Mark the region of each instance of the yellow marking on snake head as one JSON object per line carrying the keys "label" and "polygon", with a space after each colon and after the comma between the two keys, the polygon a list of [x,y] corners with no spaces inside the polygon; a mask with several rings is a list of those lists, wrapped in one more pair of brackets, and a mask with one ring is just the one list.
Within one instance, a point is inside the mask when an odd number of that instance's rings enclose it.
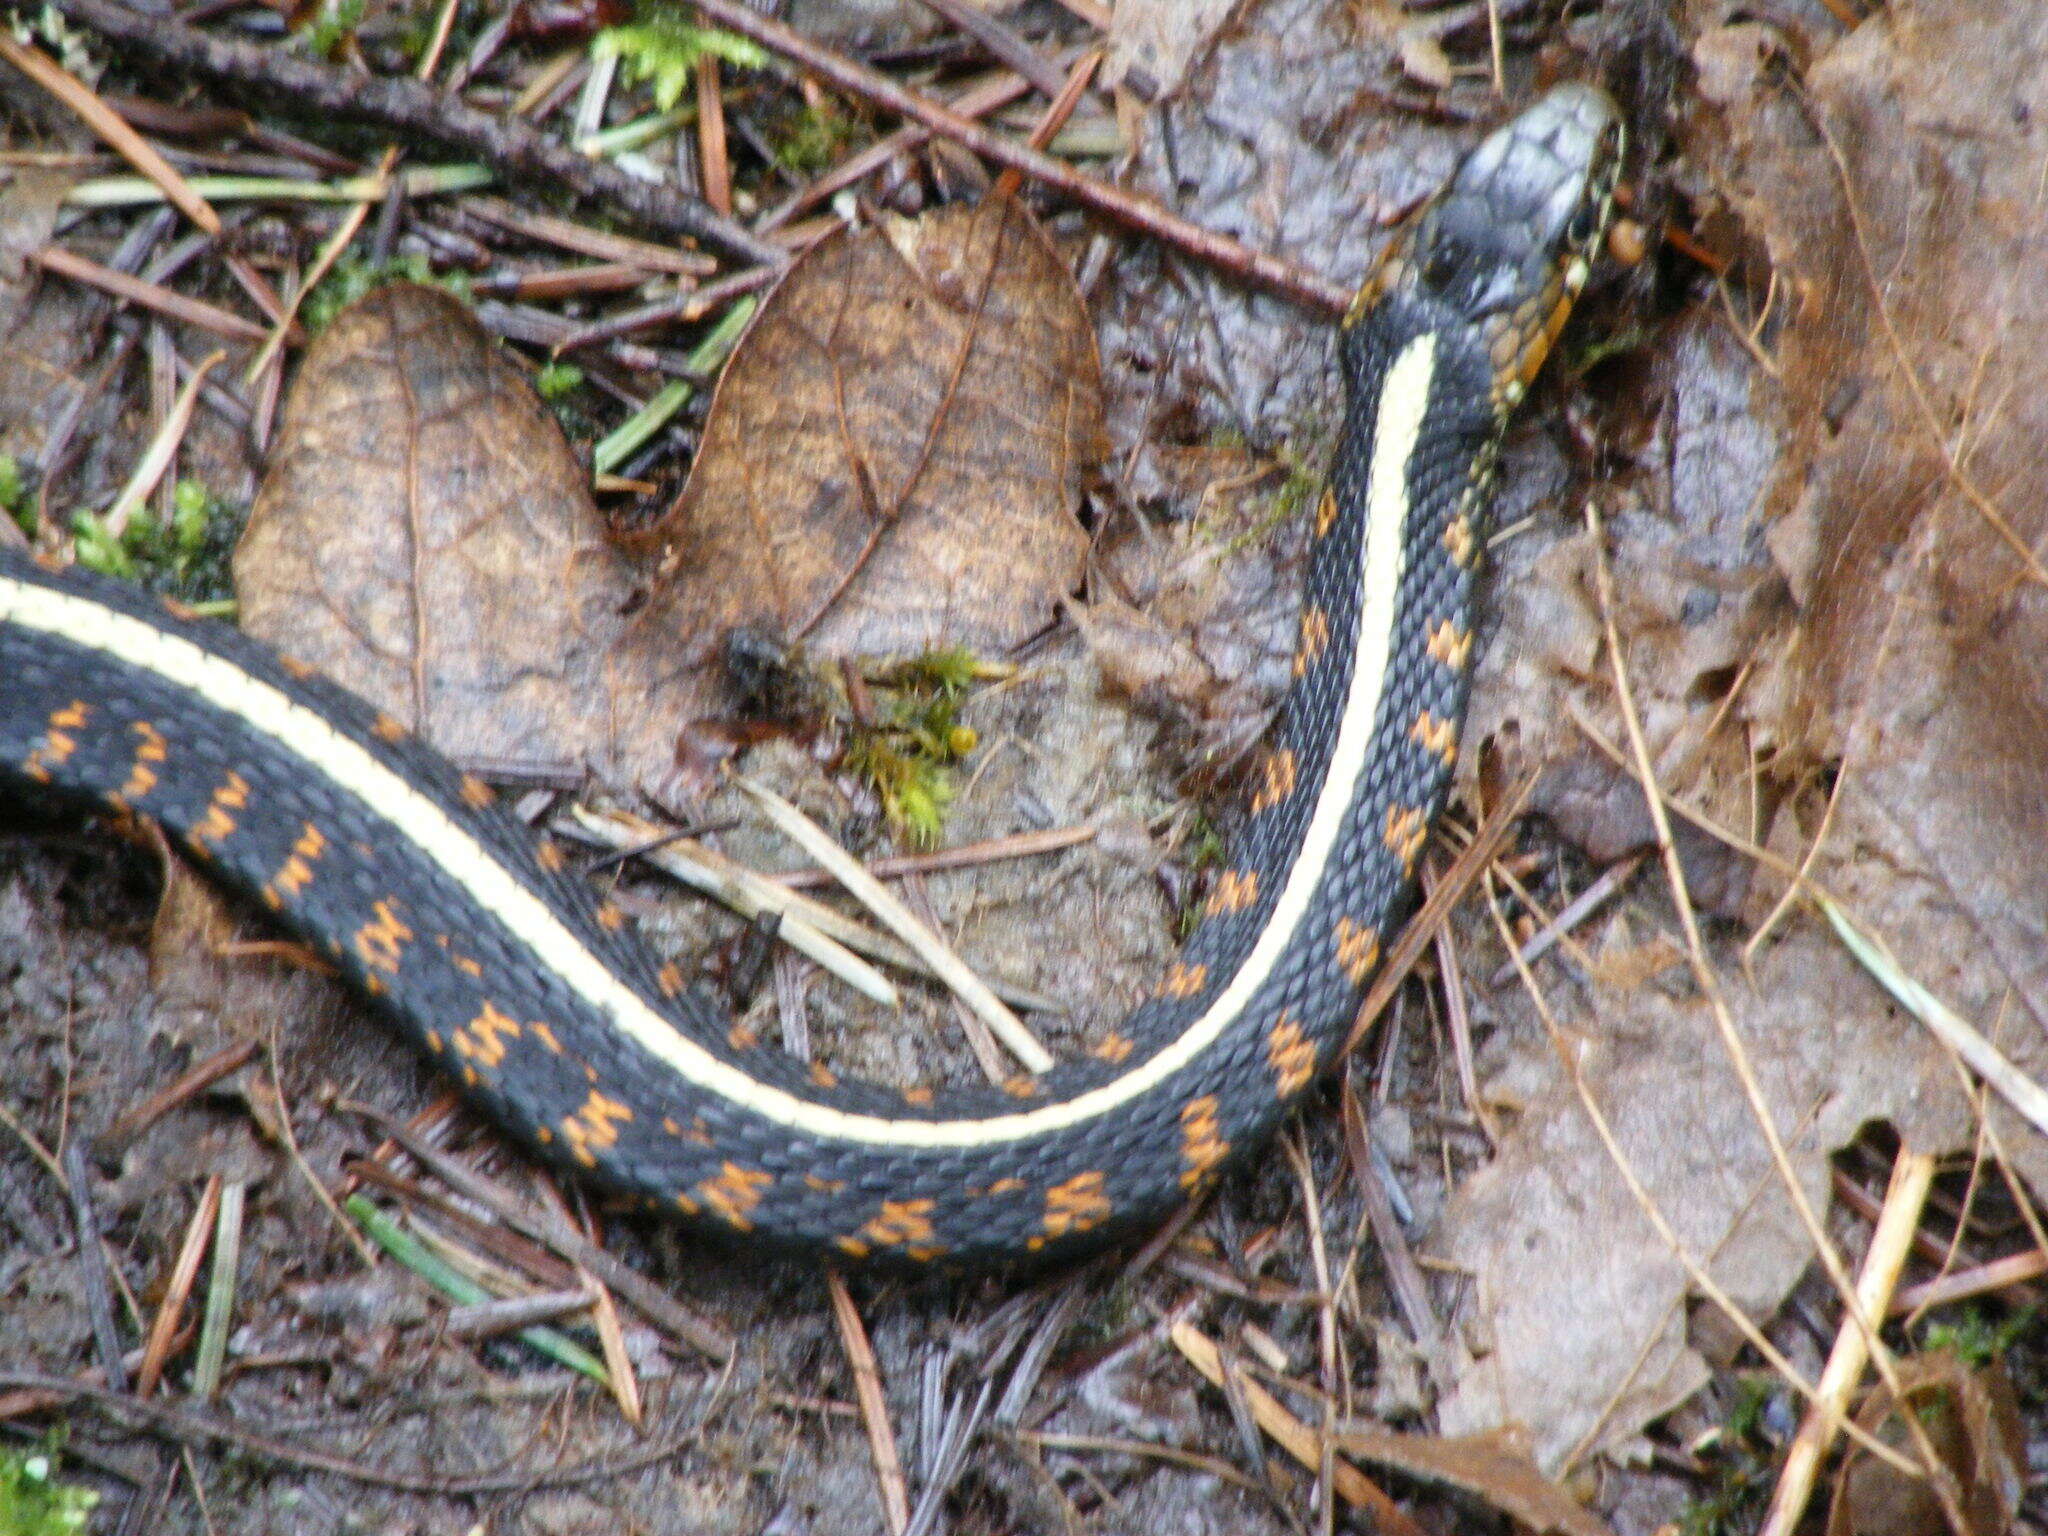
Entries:
{"label": "yellow marking on snake head", "polygon": [[760,1203],[763,1193],[773,1182],[773,1175],[764,1170],[745,1168],[729,1160],[724,1162],[719,1177],[699,1183],[695,1188],[705,1205],[738,1231],[752,1230],[751,1212]]}
{"label": "yellow marking on snake head", "polygon": [[1363,988],[1379,963],[1379,938],[1375,929],[1346,917],[1338,917],[1334,931],[1337,963],[1356,987]]}
{"label": "yellow marking on snake head", "polygon": [[1031,1236],[1027,1245],[1034,1249],[1041,1248],[1047,1241],[1087,1231],[1107,1220],[1112,1213],[1112,1204],[1103,1193],[1105,1174],[1088,1170],[1048,1189],[1045,1208],[1041,1218],[1042,1235]]}
{"label": "yellow marking on snake head", "polygon": [[1427,839],[1427,824],[1422,811],[1415,807],[1390,806],[1383,834],[1384,845],[1400,860],[1404,873],[1412,875],[1417,860]]}
{"label": "yellow marking on snake head", "polygon": [[1460,629],[1452,620],[1447,618],[1439,621],[1430,633],[1427,643],[1428,652],[1432,658],[1454,672],[1463,670],[1469,658],[1472,646],[1472,633]]}
{"label": "yellow marking on snake head", "polygon": [[1181,1112],[1181,1155],[1183,1166],[1179,1181],[1183,1189],[1191,1192],[1206,1186],[1230,1151],[1230,1143],[1220,1135],[1218,1120],[1218,1098],[1214,1095],[1203,1095],[1191,1101]]}
{"label": "yellow marking on snake head", "polygon": [[1457,752],[1457,726],[1452,720],[1435,718],[1428,710],[1422,710],[1418,715],[1409,733],[1411,739],[1424,748],[1442,758],[1447,767],[1455,763]]}
{"label": "yellow marking on snake head", "polygon": [[1282,1098],[1292,1098],[1314,1077],[1318,1055],[1316,1045],[1290,1016],[1283,1014],[1270,1029],[1268,1037],[1268,1061],[1275,1075],[1278,1095]]}
{"label": "yellow marking on snake head", "polygon": [[1296,755],[1292,749],[1280,748],[1267,752],[1262,761],[1260,786],[1254,796],[1251,808],[1255,815],[1277,808],[1293,794],[1297,781],[1298,765]]}
{"label": "yellow marking on snake head", "polygon": [[1328,613],[1321,606],[1311,605],[1304,609],[1297,646],[1292,663],[1292,675],[1297,680],[1303,678],[1328,647],[1330,636],[1330,625]]}
{"label": "yellow marking on snake head", "polygon": [[366,965],[393,974],[397,973],[403,949],[414,936],[413,932],[396,913],[394,902],[379,901],[372,904],[373,920],[359,928],[354,936],[354,945],[357,953]]}

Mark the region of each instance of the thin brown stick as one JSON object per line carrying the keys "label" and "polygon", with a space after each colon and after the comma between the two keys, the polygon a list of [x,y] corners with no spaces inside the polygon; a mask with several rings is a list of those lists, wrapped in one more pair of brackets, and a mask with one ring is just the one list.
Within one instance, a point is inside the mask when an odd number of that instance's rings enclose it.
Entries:
{"label": "thin brown stick", "polygon": [[[1348,309],[1351,293],[1281,258],[1254,251],[1235,240],[1182,219],[1153,200],[1083,174],[1050,155],[1013,142],[896,83],[880,73],[810,42],[789,28],[754,13],[740,0],[698,0],[697,8],[709,21],[738,33],[791,60],[838,89],[899,116],[910,118],[980,155],[1010,168],[1136,231],[1171,244],[1196,259],[1270,291],[1335,316]],[[63,4],[101,3],[105,0],[60,0]]]}
{"label": "thin brown stick", "polygon": [[861,1319],[842,1277],[830,1268],[825,1275],[835,1321],[854,1377],[856,1394],[869,1440],[887,1527],[892,1536],[902,1536],[909,1523],[910,1513],[907,1486],[890,1421],[878,1366]]}
{"label": "thin brown stick", "polygon": [[1891,1300],[1890,1315],[1899,1316],[2010,1288],[2048,1273],[2048,1252],[2036,1249],[1989,1261],[1970,1269],[1955,1272],[1899,1291]]}
{"label": "thin brown stick", "polygon": [[921,4],[979,42],[991,57],[1028,81],[1048,98],[1060,95],[1063,83],[1060,69],[990,11],[962,0],[920,0]]}
{"label": "thin brown stick", "polygon": [[[1036,832],[1027,832],[959,845],[925,854],[896,856],[868,861],[864,867],[876,878],[894,878],[973,867],[992,862],[1043,855],[1091,841],[1098,835],[1093,825],[1081,825]],[[769,874],[765,877],[791,889],[807,889],[837,885],[836,879],[827,869],[813,868]]]}
{"label": "thin brown stick", "polygon": [[706,202],[721,215],[730,217],[732,213],[732,177],[728,151],[719,62],[715,55],[707,54],[698,60],[696,71],[700,180]]}
{"label": "thin brown stick", "polygon": [[[1804,1515],[1818,1473],[1869,1358],[1865,1333],[1852,1318],[1844,1320],[1820,1379],[1818,1400],[1810,1404],[1783,1464],[1770,1509],[1759,1536],[1790,1536]],[[1902,1147],[1896,1159],[1882,1213],[1874,1230],[1857,1287],[1859,1305],[1867,1317],[1883,1317],[1894,1292],[1933,1182],[1936,1158]]]}
{"label": "thin brown stick", "polygon": [[95,1155],[105,1158],[118,1153],[133,1139],[167,1113],[248,1064],[261,1048],[256,1040],[243,1040],[201,1061],[164,1088],[118,1117],[94,1142]]}
{"label": "thin brown stick", "polygon": [[39,50],[20,43],[5,30],[0,30],[0,59],[12,65],[79,116],[106,143],[165,193],[165,198],[209,235],[218,236],[223,228],[217,214],[169,162],[92,89]]}
{"label": "thin brown stick", "polygon": [[260,342],[267,334],[265,328],[235,313],[106,266],[51,243],[34,252],[33,259],[47,271],[89,285],[170,318],[240,340]]}
{"label": "thin brown stick", "polygon": [[607,262],[689,277],[706,277],[717,270],[717,261],[702,253],[593,228],[557,216],[526,210],[504,200],[484,195],[471,195],[463,200],[462,211],[519,237]]}
{"label": "thin brown stick", "polygon": [[350,74],[274,48],[220,37],[163,14],[140,12],[110,0],[52,0],[63,16],[120,43],[130,56],[183,69],[229,85],[283,94],[308,114],[397,130],[475,154],[507,177],[603,204],[615,215],[657,232],[691,236],[751,263],[779,263],[781,251],[670,184],[640,181],[606,160],[586,156],[519,117],[489,113],[411,78]]}
{"label": "thin brown stick", "polygon": [[223,1182],[219,1173],[210,1176],[189,1225],[163,1298],[154,1317],[135,1380],[135,1395],[146,1398],[153,1394],[161,1378],[186,1305],[208,1247],[220,1204]]}

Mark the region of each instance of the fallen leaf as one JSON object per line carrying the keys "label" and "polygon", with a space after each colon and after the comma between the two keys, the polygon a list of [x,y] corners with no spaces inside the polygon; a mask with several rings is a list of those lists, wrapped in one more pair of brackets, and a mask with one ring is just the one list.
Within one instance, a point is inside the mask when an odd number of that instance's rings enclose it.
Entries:
{"label": "fallen leaf", "polygon": [[798,260],[743,341],[721,381],[699,453],[678,503],[643,539],[660,550],[664,585],[636,628],[669,636],[692,653],[744,625],[826,656],[912,653],[942,644],[999,652],[1042,630],[1079,580],[1087,539],[1075,516],[1084,479],[1101,454],[1100,391],[1092,328],[1065,265],[1024,209],[1005,199],[832,237]]}
{"label": "fallen leaf", "polygon": [[[1917,1439],[1901,1420],[1901,1401],[1917,1423],[1939,1462],[1937,1476],[1964,1522],[1959,1536],[2006,1536],[2028,1483],[2027,1437],[2011,1381],[1998,1360],[1973,1369],[1950,1351],[1933,1351],[1898,1362],[1899,1396],[1880,1386],[1857,1413],[1856,1422],[1882,1442],[1917,1461]],[[1826,1528],[1829,1536],[1940,1536],[1952,1530],[1929,1478],[1910,1477],[1852,1444],[1837,1479]]]}

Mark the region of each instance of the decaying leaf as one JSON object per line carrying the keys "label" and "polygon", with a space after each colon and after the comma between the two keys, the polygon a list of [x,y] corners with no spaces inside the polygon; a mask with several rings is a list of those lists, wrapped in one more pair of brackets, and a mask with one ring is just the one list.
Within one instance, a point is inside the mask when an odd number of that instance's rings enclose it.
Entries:
{"label": "decaying leaf", "polygon": [[[1859,1425],[1912,1460],[1918,1460],[1918,1437],[1910,1433],[1901,1415],[1901,1398],[1939,1461],[1937,1476],[1951,1506],[1962,1516],[1963,1528],[1956,1536],[2002,1536],[2010,1529],[2028,1481],[2027,1442],[2012,1384],[1997,1360],[1973,1369],[1952,1352],[1936,1351],[1899,1361],[1900,1399],[1880,1387],[1855,1416]],[[1907,1475],[1852,1444],[1838,1476],[1827,1522],[1827,1536],[1941,1536],[1953,1530],[1931,1480]]]}
{"label": "decaying leaf", "polygon": [[[1753,29],[1695,43],[1719,117],[1695,125],[1696,160],[1776,274],[1763,363],[1715,316],[1696,314],[1653,363],[1636,478],[1616,482],[1602,530],[1551,526],[1507,549],[1493,589],[1503,625],[1476,694],[1474,733],[1494,753],[1548,771],[1537,800],[1567,832],[1611,859],[1644,839],[1643,795],[1608,749],[1625,745],[1589,570],[1598,536],[1614,567],[1617,624],[1658,783],[1677,800],[1793,863],[1822,842],[1811,874],[1885,938],[1916,978],[1972,1019],[2037,1078],[2048,1077],[2048,895],[2035,858],[2048,818],[2048,586],[2030,554],[2048,532],[2035,462],[2048,425],[2048,297],[2035,277],[2048,259],[2035,174],[2014,146],[2048,107],[2048,15],[1933,2],[1891,12],[1884,24],[1762,49]],[[1688,1279],[1616,1172],[1526,998],[1501,995],[1483,1084],[1513,1084],[1519,1115],[1496,1158],[1451,1198],[1436,1249],[1472,1274],[1456,1317],[1466,1353],[1448,1373],[1439,1422],[1448,1433],[1527,1425],[1546,1468],[1624,1440],[1706,1378],[1685,1332]],[[1566,967],[1542,980],[1585,1089],[1613,1123],[1622,1154],[1687,1248],[1752,1317],[1767,1318],[1813,1259],[1706,1006],[1683,968],[1623,988]],[[1709,956],[1801,1186],[1824,1202],[1826,1157],[1871,1120],[1888,1120],[1918,1150],[1969,1146],[1973,1122],[1953,1062],[1861,976],[1815,919],[1794,909],[1745,964],[1742,929],[1708,929]],[[1758,925],[1783,892],[1782,878],[1690,831],[1680,840],[1697,906]],[[2012,1162],[2037,1180],[2048,1170],[2048,1143],[2000,1112],[1993,1123]],[[1656,937],[1617,918],[1578,936],[1596,958]],[[1637,879],[1648,920],[1677,932],[1654,860]],[[1813,60],[1797,86],[1785,82],[1786,58]]]}
{"label": "decaying leaf", "polygon": [[400,283],[376,290],[337,318],[310,349],[290,398],[274,454],[234,564],[246,628],[341,680],[455,758],[581,769],[586,763],[629,783],[658,783],[670,768],[677,728],[706,705],[706,687],[659,651],[633,647],[625,614],[637,591],[634,572],[608,541],[583,473],[553,420],[460,304],[435,290]]}
{"label": "decaying leaf", "polygon": [[831,238],[796,263],[726,369],[692,474],[677,504],[647,537],[661,549],[665,586],[638,625],[690,650],[745,625],[824,655],[908,653],[943,644],[993,651],[1015,645],[1048,623],[1078,580],[1087,540],[1075,516],[1083,477],[1101,454],[1100,391],[1092,328],[1064,264],[1024,209],[1004,199]]}

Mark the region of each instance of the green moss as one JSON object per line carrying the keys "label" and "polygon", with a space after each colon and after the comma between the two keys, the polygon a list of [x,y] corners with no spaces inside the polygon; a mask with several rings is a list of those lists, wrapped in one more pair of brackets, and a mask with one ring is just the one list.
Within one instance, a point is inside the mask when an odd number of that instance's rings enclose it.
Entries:
{"label": "green moss", "polygon": [[592,42],[593,58],[616,57],[622,62],[629,80],[647,82],[658,107],[665,111],[675,106],[692,82],[695,66],[702,57],[714,57],[742,67],[760,69],[768,63],[767,54],[757,45],[737,35],[687,22],[680,10],[662,6],[647,7],[633,24],[603,29]]}
{"label": "green moss", "polygon": [[437,275],[424,254],[412,252],[378,263],[344,254],[302,303],[299,317],[310,333],[322,331],[344,309],[376,288],[392,282],[406,281],[440,288],[468,304],[472,296],[468,277],[458,271]]}
{"label": "green moss", "polygon": [[33,536],[35,529],[34,511],[19,461],[12,455],[0,453],[0,510],[15,521],[25,534]]}
{"label": "green moss", "polygon": [[135,581],[217,615],[231,612],[229,562],[243,519],[234,508],[214,497],[202,484],[189,478],[178,481],[173,491],[173,508],[168,521],[160,519],[152,504],[137,509],[117,538],[98,514],[82,511],[73,515],[72,528],[78,563],[101,573]]}
{"label": "green moss", "polygon": [[52,1436],[39,1447],[0,1450],[0,1531],[10,1536],[67,1536],[86,1531],[91,1513],[99,1500],[97,1492],[57,1482],[59,1436]]}
{"label": "green moss", "polygon": [[1963,1307],[1953,1319],[1927,1323],[1921,1338],[1921,1348],[1927,1352],[1946,1351],[1955,1355],[1962,1364],[1972,1370],[1978,1370],[2003,1357],[2034,1325],[2038,1309],[2028,1308],[2002,1320],[1995,1320],[1978,1307]]}
{"label": "green moss", "polygon": [[552,360],[542,365],[535,374],[534,386],[544,400],[555,402],[579,388],[584,381],[583,371],[575,365],[561,360]]}
{"label": "green moss", "polygon": [[877,676],[879,719],[851,727],[843,764],[875,788],[890,822],[914,846],[933,847],[942,833],[945,812],[957,792],[952,767],[978,746],[978,733],[957,717],[969,684],[992,670],[963,647],[937,649],[884,669]]}
{"label": "green moss", "polygon": [[793,119],[774,145],[775,158],[782,167],[798,178],[809,179],[835,164],[863,129],[863,125],[827,98],[814,107],[806,105]]}
{"label": "green moss", "polygon": [[300,35],[307,51],[323,59],[338,59],[362,22],[366,9],[366,0],[324,0],[317,14]]}

